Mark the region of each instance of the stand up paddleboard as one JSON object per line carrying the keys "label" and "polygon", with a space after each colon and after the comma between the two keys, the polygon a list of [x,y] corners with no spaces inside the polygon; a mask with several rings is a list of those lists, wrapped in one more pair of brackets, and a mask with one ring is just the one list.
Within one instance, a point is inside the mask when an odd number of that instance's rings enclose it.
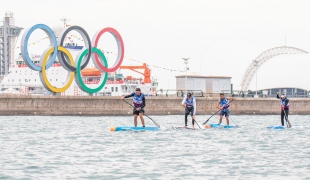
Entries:
{"label": "stand up paddleboard", "polygon": [[271,129],[285,129],[288,127],[277,125],[272,125],[274,126],[269,126],[266,128]]}
{"label": "stand up paddleboard", "polygon": [[240,126],[232,126],[228,125],[216,124],[207,124],[206,123],[205,128],[237,128]]}
{"label": "stand up paddleboard", "polygon": [[112,132],[117,131],[157,131],[160,129],[157,127],[142,127],[126,126],[113,126],[115,127],[111,127],[110,130],[110,131],[114,131]]}
{"label": "stand up paddleboard", "polygon": [[195,130],[200,128],[185,127],[183,126],[171,126],[172,129],[175,129],[186,130],[184,129],[189,130]]}

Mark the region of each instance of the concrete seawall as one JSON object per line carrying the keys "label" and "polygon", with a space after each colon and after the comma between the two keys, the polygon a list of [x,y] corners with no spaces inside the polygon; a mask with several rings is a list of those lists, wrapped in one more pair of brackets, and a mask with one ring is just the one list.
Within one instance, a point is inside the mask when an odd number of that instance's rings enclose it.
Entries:
{"label": "concrete seawall", "polygon": [[[127,104],[123,102],[117,97],[85,96],[32,96],[10,95],[6,95],[4,96],[0,96],[0,115],[71,115],[94,116],[111,115],[120,116],[132,114],[132,108]],[[236,98],[236,100],[231,103],[231,114],[279,114],[280,110],[280,101],[275,98],[263,98],[259,99],[247,98]],[[184,114],[184,108],[181,107],[182,97],[146,97],[146,114],[151,115],[179,115]],[[216,105],[218,98],[196,97],[197,103],[197,115],[202,115],[215,113],[218,109],[216,109]],[[290,110],[291,114],[301,114],[306,115],[310,114],[310,99],[304,98],[306,99],[295,98],[297,99],[290,99]],[[131,99],[127,99],[128,102],[131,102]]]}

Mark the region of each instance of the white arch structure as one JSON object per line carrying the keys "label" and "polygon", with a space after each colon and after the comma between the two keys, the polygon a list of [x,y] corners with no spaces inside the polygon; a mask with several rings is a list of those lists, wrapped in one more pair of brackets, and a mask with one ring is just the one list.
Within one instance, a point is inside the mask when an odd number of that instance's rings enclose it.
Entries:
{"label": "white arch structure", "polygon": [[260,66],[266,62],[268,60],[276,56],[286,54],[305,54],[309,52],[296,48],[293,47],[283,46],[281,47],[276,47],[265,51],[258,56],[248,67],[242,79],[241,84],[241,91],[247,91],[250,84],[254,75]]}

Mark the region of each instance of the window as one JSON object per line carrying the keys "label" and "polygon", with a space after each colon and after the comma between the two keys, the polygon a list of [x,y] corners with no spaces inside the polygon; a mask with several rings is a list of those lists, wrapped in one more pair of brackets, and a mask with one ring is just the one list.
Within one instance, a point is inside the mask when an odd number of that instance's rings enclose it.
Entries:
{"label": "window", "polygon": [[114,87],[111,87],[111,91],[114,92]]}
{"label": "window", "polygon": [[118,87],[115,87],[115,92],[118,92]]}

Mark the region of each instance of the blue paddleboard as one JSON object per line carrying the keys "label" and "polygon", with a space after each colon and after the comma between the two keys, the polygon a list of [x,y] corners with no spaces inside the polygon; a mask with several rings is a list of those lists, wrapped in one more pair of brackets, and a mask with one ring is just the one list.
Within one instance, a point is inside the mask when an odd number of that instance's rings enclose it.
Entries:
{"label": "blue paddleboard", "polygon": [[[218,124],[209,124],[211,128],[237,128],[237,126],[226,125]],[[206,126],[206,128],[207,128],[207,127]]]}
{"label": "blue paddleboard", "polygon": [[113,126],[115,127],[111,127],[110,130],[111,131],[157,131],[161,129],[157,127],[142,127],[126,126]]}
{"label": "blue paddleboard", "polygon": [[274,126],[269,126],[266,128],[271,129],[285,129],[288,127],[277,125],[272,125]]}

